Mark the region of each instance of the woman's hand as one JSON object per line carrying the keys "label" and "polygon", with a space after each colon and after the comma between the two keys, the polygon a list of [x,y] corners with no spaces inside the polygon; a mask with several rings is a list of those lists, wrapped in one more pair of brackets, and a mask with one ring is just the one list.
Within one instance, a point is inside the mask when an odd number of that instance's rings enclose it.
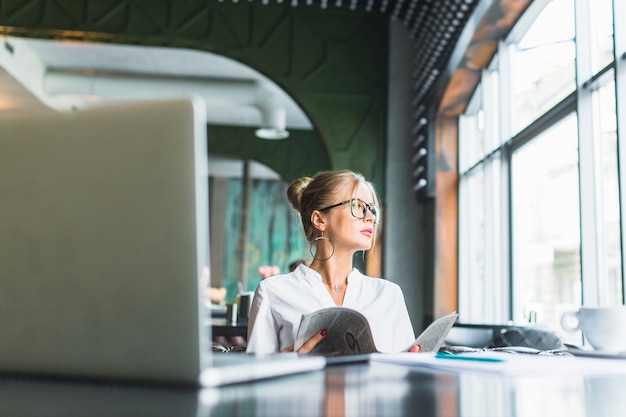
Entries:
{"label": "woman's hand", "polygon": [[[314,335],[301,346],[297,351],[298,354],[306,354],[310,352],[327,334],[327,330],[325,329],[320,332]],[[281,352],[294,352],[294,346],[293,344],[281,350]]]}
{"label": "woman's hand", "polygon": [[421,350],[421,346],[418,344],[414,344],[408,351],[408,352],[412,352],[416,353],[420,351]]}

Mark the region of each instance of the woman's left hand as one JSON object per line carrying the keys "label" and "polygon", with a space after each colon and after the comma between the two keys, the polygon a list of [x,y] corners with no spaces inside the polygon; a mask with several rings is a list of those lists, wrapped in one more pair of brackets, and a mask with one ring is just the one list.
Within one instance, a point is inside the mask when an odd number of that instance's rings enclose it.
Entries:
{"label": "woman's left hand", "polygon": [[408,350],[408,352],[412,352],[416,353],[420,351],[421,350],[421,346],[418,344],[414,345]]}

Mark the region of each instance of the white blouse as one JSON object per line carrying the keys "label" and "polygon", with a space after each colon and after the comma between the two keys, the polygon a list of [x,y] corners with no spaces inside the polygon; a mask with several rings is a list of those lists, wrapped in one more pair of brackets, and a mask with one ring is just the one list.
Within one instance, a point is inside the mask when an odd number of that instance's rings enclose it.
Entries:
{"label": "white blouse", "polygon": [[[251,307],[248,326],[247,352],[259,354],[273,353],[294,344],[302,314],[309,313],[323,308],[336,306],[323,282],[320,274],[301,263],[296,270],[290,273],[266,278],[257,287]],[[408,347],[415,339],[414,333],[401,289],[397,284],[383,279],[365,276],[354,268],[348,277],[348,282],[342,306],[351,308],[363,314],[369,322],[376,348],[381,352],[398,352]]]}

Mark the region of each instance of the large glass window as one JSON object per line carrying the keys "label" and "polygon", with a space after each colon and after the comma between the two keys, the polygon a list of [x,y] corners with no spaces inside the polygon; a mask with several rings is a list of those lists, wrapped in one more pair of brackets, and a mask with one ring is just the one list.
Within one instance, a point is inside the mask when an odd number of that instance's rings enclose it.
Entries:
{"label": "large glass window", "polygon": [[514,151],[511,158],[511,195],[513,290],[513,320],[518,323],[537,322],[557,327],[562,313],[581,302],[580,284],[581,280],[580,261],[580,248],[577,121],[575,115],[571,115]]}
{"label": "large glass window", "polygon": [[589,8],[588,13],[584,16],[588,16],[590,31],[589,35],[590,39],[590,63],[592,73],[596,73],[611,63],[613,59],[613,21],[612,0],[595,0],[587,3]]}
{"label": "large glass window", "polygon": [[508,286],[502,279],[503,258],[506,254],[502,244],[502,197],[501,192],[503,179],[502,174],[500,143],[498,139],[499,120],[488,116],[492,114],[497,106],[498,87],[497,72],[492,70],[484,73],[486,81],[474,95],[465,113],[460,119],[460,129],[465,140],[459,142],[459,169],[466,174],[461,177],[460,196],[460,220],[459,240],[464,250],[460,250],[459,312],[465,322],[480,322],[497,323],[501,321],[509,304],[504,295]]}
{"label": "large glass window", "polygon": [[[513,133],[517,133],[575,90],[574,2],[570,0],[555,0],[547,3],[531,22],[530,26],[522,35],[520,40],[509,44],[510,69],[508,81],[511,87],[511,116]],[[534,14],[538,6],[530,11]],[[536,3],[546,3],[544,0]]]}
{"label": "large glass window", "polygon": [[597,291],[599,304],[622,304],[622,287],[621,272],[622,268],[619,195],[615,94],[615,85],[612,70],[606,76],[602,77],[599,87],[593,89],[591,94],[594,153],[596,204],[595,212],[598,256]]}
{"label": "large glass window", "polygon": [[534,0],[501,46],[489,69],[482,72],[481,81],[464,114],[459,119],[459,321],[469,323],[509,323],[546,326],[557,332],[567,343],[582,343],[582,336],[566,334],[560,330],[560,318],[563,310],[582,305],[611,305],[624,303],[623,256],[624,252],[621,196],[626,185],[618,181],[626,161],[621,160],[617,110],[626,107],[615,88],[626,84],[626,72],[616,70],[615,58],[626,51],[614,51],[614,45],[620,45],[621,28],[614,27],[613,0]]}
{"label": "large glass window", "polygon": [[482,97],[482,86],[479,87],[474,94],[471,104],[470,102],[468,109],[460,119],[461,128],[464,133],[463,141],[459,145],[461,151],[459,154],[459,166],[461,170],[465,171],[469,169],[484,158],[485,154],[484,144],[485,130],[485,122]]}
{"label": "large glass window", "polygon": [[462,178],[463,183],[460,188],[459,198],[461,207],[466,207],[460,213],[461,218],[459,231],[460,241],[465,241],[471,237],[472,244],[464,246],[466,250],[461,252],[459,265],[463,275],[470,276],[471,280],[459,280],[459,294],[460,314],[465,322],[481,321],[485,316],[484,308],[491,297],[486,284],[486,248],[485,225],[484,167],[482,164]]}
{"label": "large glass window", "polygon": [[500,323],[506,313],[509,303],[504,297],[507,292],[508,284],[502,280],[505,252],[502,242],[502,210],[498,203],[502,200],[501,192],[502,182],[502,169],[500,161],[500,152],[496,152],[484,163],[478,165],[462,179],[460,198],[460,205],[464,208],[461,212],[460,242],[465,242],[464,249],[460,253],[460,274],[462,278],[459,283],[459,312],[464,323]]}

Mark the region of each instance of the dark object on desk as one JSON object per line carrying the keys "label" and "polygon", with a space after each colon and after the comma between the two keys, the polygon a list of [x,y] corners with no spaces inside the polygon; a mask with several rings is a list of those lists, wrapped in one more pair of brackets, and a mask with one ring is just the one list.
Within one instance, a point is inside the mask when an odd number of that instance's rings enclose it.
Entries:
{"label": "dark object on desk", "polygon": [[559,337],[554,333],[548,330],[518,327],[513,327],[509,328],[502,328],[494,331],[494,336],[490,347],[510,347],[515,346],[532,348],[540,350],[552,350],[565,348]]}
{"label": "dark object on desk", "polygon": [[511,348],[515,347],[536,349],[541,351],[556,350],[562,350],[566,348],[558,336],[553,332],[549,330],[532,327],[497,325],[484,325],[464,324],[456,323],[451,330],[446,339],[446,345],[455,345],[481,349],[486,348]]}
{"label": "dark object on desk", "polygon": [[527,355],[552,356],[574,356],[566,349],[541,350],[533,348],[519,346],[499,347],[491,348],[487,347],[483,348],[476,348],[464,346],[455,346],[449,345],[442,348],[439,352],[446,354],[472,353],[483,352],[499,352],[518,355],[520,354]]}

